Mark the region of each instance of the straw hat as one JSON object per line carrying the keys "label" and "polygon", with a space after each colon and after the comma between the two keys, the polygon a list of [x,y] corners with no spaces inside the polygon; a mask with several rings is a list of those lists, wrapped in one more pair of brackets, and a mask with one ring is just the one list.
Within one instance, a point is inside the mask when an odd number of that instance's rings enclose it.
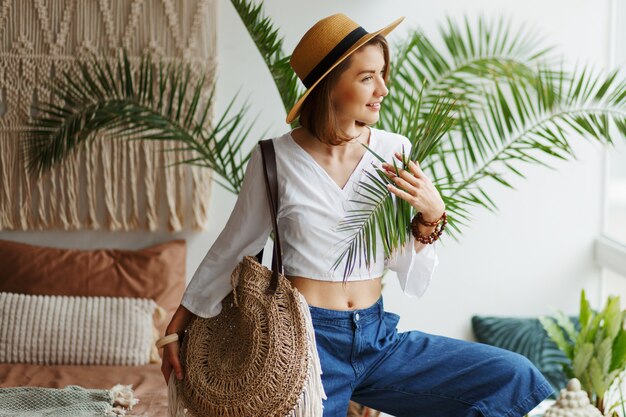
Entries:
{"label": "straw hat", "polygon": [[291,123],[300,113],[301,106],[305,99],[321,80],[334,68],[356,50],[378,34],[386,35],[405,19],[404,15],[381,29],[370,33],[343,13],[337,13],[320,20],[306,32],[295,48],[290,60],[290,65],[307,89],[289,112],[286,119],[286,123]]}

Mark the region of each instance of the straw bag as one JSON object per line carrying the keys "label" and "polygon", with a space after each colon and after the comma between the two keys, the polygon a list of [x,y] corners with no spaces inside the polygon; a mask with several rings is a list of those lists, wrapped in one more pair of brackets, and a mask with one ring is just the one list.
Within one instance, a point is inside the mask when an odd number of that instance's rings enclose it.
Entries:
{"label": "straw bag", "polygon": [[309,308],[304,298],[283,274],[280,240],[277,224],[278,192],[275,155],[272,139],[258,141],[261,147],[265,178],[273,224],[274,239],[272,271],[261,264],[263,250],[255,257],[246,255],[231,274],[233,290],[222,302],[222,310],[217,316],[209,318],[194,317],[189,324],[181,345],[180,358],[184,376],[180,382],[172,375],[169,381],[169,417],[250,417],[291,416],[322,417],[322,399],[326,399],[321,380],[321,370]]}

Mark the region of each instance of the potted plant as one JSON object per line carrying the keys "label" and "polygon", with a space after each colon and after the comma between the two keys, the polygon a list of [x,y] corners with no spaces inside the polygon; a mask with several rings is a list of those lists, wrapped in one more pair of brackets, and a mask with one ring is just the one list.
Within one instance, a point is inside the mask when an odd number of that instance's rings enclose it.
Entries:
{"label": "potted plant", "polygon": [[626,323],[626,310],[621,310],[619,296],[609,296],[603,309],[598,312],[592,310],[583,290],[580,299],[579,326],[573,321],[560,311],[553,317],[540,316],[539,320],[550,337],[570,361],[563,364],[564,371],[569,378],[577,378],[597,409],[603,414],[615,408],[615,404],[607,404],[605,400],[610,387],[619,380],[619,376],[626,368],[626,331],[624,327]]}

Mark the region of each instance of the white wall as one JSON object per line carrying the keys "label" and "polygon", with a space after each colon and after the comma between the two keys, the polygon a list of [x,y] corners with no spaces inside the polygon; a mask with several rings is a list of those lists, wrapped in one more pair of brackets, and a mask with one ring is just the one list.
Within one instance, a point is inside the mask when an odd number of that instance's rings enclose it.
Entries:
{"label": "white wall", "polygon": [[[601,229],[602,175],[602,148],[572,135],[578,161],[548,161],[555,167],[554,171],[535,166],[522,167],[527,180],[510,176],[516,191],[493,185],[487,188],[499,208],[499,213],[495,214],[476,208],[470,226],[464,229],[459,242],[447,238],[437,243],[440,263],[431,287],[422,299],[409,299],[402,294],[392,273],[385,278],[385,307],[401,315],[400,330],[414,329],[472,340],[470,318],[474,314],[524,316],[551,313],[553,306],[571,314],[576,311],[580,290],[583,286],[594,302],[599,295],[599,271],[592,258],[592,242]],[[370,31],[376,30],[403,14],[407,18],[389,37],[392,44],[403,37],[409,28],[419,26],[434,38],[445,17],[510,15],[516,24],[529,23],[545,34],[545,45],[556,44],[570,63],[593,63],[597,68],[607,64],[609,11],[608,0],[530,0],[519,2],[495,0],[387,1],[362,0],[357,2],[282,0],[273,0],[265,2],[265,10],[285,36],[284,50],[289,54],[307,28],[323,17],[336,12],[344,12]],[[219,59],[217,116],[221,113],[236,90],[241,88],[242,97],[249,97],[252,117],[258,112],[260,116],[246,147],[250,149],[267,128],[271,137],[289,130],[281,102],[266,68],[230,2],[220,0],[218,25]],[[53,246],[85,248],[108,247],[136,248],[180,236],[187,237],[189,246],[188,273],[189,278],[224,225],[236,198],[214,184],[210,208],[211,229],[204,233],[169,233],[43,232],[0,232],[0,238]]]}

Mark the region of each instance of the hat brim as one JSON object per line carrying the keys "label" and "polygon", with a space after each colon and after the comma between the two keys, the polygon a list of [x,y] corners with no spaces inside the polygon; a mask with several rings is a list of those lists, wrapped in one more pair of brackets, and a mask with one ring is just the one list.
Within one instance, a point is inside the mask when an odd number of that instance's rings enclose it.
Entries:
{"label": "hat brim", "polygon": [[387,35],[405,19],[404,15],[383,28],[377,31],[369,33],[364,36],[345,52],[311,87],[310,86],[298,100],[289,112],[286,118],[286,123],[290,124],[299,114],[303,102],[311,92],[333,69],[354,52],[378,34]]}

